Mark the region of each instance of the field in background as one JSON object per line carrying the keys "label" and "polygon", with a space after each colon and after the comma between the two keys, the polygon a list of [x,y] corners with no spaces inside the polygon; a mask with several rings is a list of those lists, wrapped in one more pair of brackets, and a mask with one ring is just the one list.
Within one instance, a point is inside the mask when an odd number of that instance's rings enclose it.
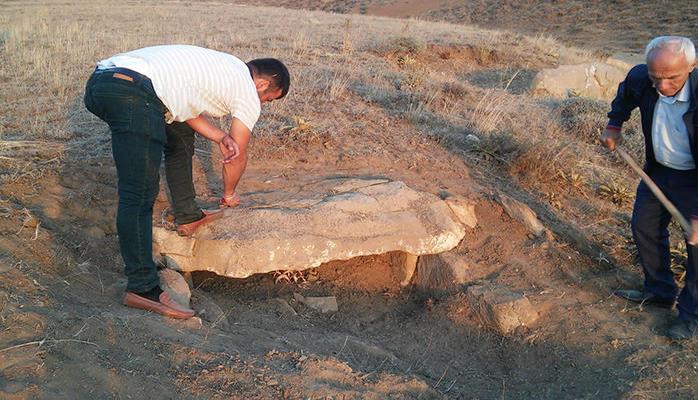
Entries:
{"label": "field in background", "polygon": [[[606,103],[584,98],[554,99],[532,97],[527,93],[531,78],[539,68],[594,59],[599,48],[570,48],[551,38],[436,22],[253,7],[222,3],[6,2],[0,12],[0,232],[0,390],[17,398],[62,396],[107,397],[318,398],[322,396],[422,398],[586,398],[590,397],[689,398],[698,394],[696,342],[673,346],[660,338],[669,315],[640,311],[607,298],[612,288],[640,281],[628,224],[636,179],[626,166],[598,146],[595,138],[605,121]],[[250,167],[240,186],[244,197],[273,179],[286,188],[326,174],[386,176],[436,194],[450,193],[477,199],[481,227],[462,245],[472,261],[494,268],[491,280],[525,292],[542,311],[541,323],[531,330],[505,338],[483,329],[469,311],[463,296],[413,293],[381,280],[381,259],[365,259],[319,270],[325,286],[274,285],[267,275],[238,281],[201,277],[198,294],[221,309],[230,324],[206,321],[203,327],[165,321],[117,305],[123,286],[113,218],[117,200],[108,129],[81,106],[83,86],[97,60],[127,50],[162,43],[189,43],[228,52],[245,59],[268,55],[284,59],[292,71],[292,91],[286,99],[266,107],[254,134]],[[492,200],[496,193],[505,193],[532,206],[557,239],[541,244],[506,217]],[[331,318],[303,310],[290,317],[272,299],[305,290],[339,297],[341,312]],[[212,176],[219,156],[202,140],[197,147],[197,183],[202,199],[220,193],[220,181]],[[628,146],[638,160],[643,156],[637,116],[628,124]],[[676,273],[681,274],[681,254],[676,252]],[[491,9],[493,22],[504,10]]]}
{"label": "field in background", "polygon": [[[561,1],[549,0],[526,1],[520,0],[499,1],[479,0],[282,0],[278,1],[261,1],[264,4],[303,9],[315,9],[333,12],[422,19],[472,25],[490,29],[504,29],[535,36],[549,36],[560,40],[564,43],[594,50],[606,54],[621,51],[641,54],[645,45],[653,36],[670,34],[681,35],[698,39],[695,28],[698,24],[698,6],[695,1],[686,0],[676,1],[663,0],[659,1],[565,0]],[[235,3],[260,4],[260,2],[249,2],[242,0]]]}

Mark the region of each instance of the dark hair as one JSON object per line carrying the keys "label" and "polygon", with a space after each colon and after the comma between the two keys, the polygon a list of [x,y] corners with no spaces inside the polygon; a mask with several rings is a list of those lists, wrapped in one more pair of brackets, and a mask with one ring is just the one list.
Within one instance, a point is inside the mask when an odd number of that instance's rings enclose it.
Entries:
{"label": "dark hair", "polygon": [[280,60],[273,58],[261,58],[248,61],[247,65],[253,69],[255,75],[259,75],[269,79],[272,87],[281,89],[282,91],[280,98],[282,98],[288,93],[290,85],[290,75],[288,69]]}

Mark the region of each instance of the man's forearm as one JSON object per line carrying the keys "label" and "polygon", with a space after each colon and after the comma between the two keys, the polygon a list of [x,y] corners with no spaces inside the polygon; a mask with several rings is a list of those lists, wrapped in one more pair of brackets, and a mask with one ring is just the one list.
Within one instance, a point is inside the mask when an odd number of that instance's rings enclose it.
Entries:
{"label": "man's forearm", "polygon": [[224,192],[224,196],[230,196],[234,193],[238,183],[246,168],[247,162],[247,154],[239,156],[229,163],[223,165],[223,170]]}

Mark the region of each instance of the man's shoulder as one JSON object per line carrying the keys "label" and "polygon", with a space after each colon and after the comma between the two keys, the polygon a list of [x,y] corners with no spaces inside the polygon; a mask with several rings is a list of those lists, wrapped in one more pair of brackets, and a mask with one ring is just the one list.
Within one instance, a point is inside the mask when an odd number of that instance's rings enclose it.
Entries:
{"label": "man's shoulder", "polygon": [[638,64],[631,68],[628,73],[628,78],[637,79],[644,79],[649,80],[649,75],[648,68],[646,64]]}
{"label": "man's shoulder", "polygon": [[626,84],[633,88],[633,89],[640,90],[652,85],[649,74],[647,64],[639,64],[631,68],[628,73],[626,79]]}

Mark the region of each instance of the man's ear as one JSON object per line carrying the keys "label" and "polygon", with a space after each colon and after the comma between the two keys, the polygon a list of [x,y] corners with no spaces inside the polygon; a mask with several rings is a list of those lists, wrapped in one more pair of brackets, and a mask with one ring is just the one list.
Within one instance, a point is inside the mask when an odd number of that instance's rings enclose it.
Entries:
{"label": "man's ear", "polygon": [[270,82],[268,79],[260,78],[255,78],[254,80],[255,86],[258,92],[263,92],[267,90],[269,88]]}

